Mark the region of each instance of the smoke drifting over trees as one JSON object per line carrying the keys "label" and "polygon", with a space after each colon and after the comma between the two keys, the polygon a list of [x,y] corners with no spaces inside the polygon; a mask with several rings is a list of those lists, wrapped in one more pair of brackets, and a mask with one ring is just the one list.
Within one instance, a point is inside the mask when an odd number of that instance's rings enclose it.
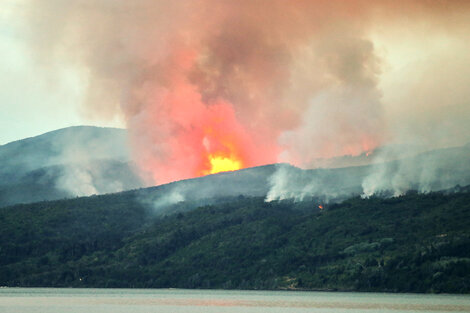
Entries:
{"label": "smoke drifting over trees", "polygon": [[[34,57],[54,78],[54,71],[63,66],[73,68],[88,85],[82,111],[93,119],[112,119],[117,115],[123,117],[129,129],[133,158],[149,183],[162,183],[211,173],[216,162],[244,167],[280,162],[287,162],[299,167],[314,168],[318,159],[347,155],[358,155],[384,145],[399,143],[424,146],[428,149],[463,145],[470,140],[470,72],[469,41],[464,39],[470,30],[470,9],[467,1],[438,2],[422,1],[167,1],[87,1],[45,0],[23,2],[15,12],[28,20],[23,29]],[[369,178],[363,185],[369,192],[373,179]],[[385,171],[370,174],[377,178]]]}

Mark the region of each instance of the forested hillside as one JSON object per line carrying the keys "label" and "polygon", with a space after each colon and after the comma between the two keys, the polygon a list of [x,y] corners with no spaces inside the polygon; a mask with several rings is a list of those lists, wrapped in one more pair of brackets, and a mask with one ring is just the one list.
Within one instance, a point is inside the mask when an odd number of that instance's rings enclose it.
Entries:
{"label": "forested hillside", "polygon": [[423,195],[412,192],[398,198],[353,198],[339,204],[316,203],[312,200],[294,203],[289,201],[265,203],[263,198],[248,197],[222,198],[210,206],[197,207],[196,203],[182,202],[173,207],[175,214],[157,215],[138,201],[134,192],[14,206],[0,209],[0,285],[9,286],[138,287],[277,289],[298,289],[470,293],[470,193],[468,189],[453,194],[435,193]]}

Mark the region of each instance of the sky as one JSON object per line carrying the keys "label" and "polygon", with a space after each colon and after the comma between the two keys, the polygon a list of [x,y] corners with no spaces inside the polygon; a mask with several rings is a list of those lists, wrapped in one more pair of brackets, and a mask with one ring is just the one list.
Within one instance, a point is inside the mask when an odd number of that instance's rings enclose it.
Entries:
{"label": "sky", "polygon": [[53,74],[57,76],[52,79],[48,73],[48,69],[35,62],[30,50],[25,32],[26,22],[20,12],[27,2],[14,0],[3,0],[0,9],[0,86],[0,145],[16,140],[37,135],[60,128],[77,125],[91,125],[121,127],[125,127],[123,121],[116,118],[111,120],[101,121],[92,120],[80,111],[86,87],[86,80],[81,73],[70,64],[57,64],[58,71]]}
{"label": "sky", "polygon": [[157,183],[213,173],[222,169],[234,169],[284,161],[305,168],[315,167],[315,160],[344,155],[359,155],[382,145],[395,144],[423,145],[433,148],[461,145],[470,141],[470,40],[470,6],[468,1],[302,1],[222,1],[202,0],[188,1],[30,0],[3,0],[0,12],[0,144],[71,125],[92,125],[128,128],[134,161]]}

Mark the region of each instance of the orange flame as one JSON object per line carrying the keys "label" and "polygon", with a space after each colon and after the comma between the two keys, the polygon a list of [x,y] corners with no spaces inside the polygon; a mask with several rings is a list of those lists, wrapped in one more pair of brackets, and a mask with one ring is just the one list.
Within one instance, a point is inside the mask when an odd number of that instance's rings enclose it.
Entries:
{"label": "orange flame", "polygon": [[318,206],[322,211],[323,207],[322,205],[321,205]]}
{"label": "orange flame", "polygon": [[[202,144],[203,146],[201,158],[202,162],[198,172],[199,175],[206,175],[229,171],[239,170],[246,166],[246,158],[244,149],[247,144],[247,139],[242,137],[247,136],[234,118],[233,113],[225,110],[221,105],[217,111],[212,111],[215,114],[205,121],[206,125],[203,128],[203,136]],[[226,125],[231,125],[230,129]],[[217,107],[212,107],[213,110]]]}

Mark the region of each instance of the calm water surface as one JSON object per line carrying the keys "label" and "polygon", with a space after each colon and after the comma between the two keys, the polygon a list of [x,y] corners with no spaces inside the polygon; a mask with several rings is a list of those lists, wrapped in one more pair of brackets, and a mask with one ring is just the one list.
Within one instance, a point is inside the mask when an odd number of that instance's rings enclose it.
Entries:
{"label": "calm water surface", "polygon": [[165,313],[240,312],[246,313],[257,312],[329,312],[378,312],[382,313],[389,312],[397,313],[408,312],[470,312],[470,295],[425,295],[403,294],[319,292],[244,291],[192,290],[164,289],[149,290],[137,289],[67,289],[45,288],[0,288],[0,312],[5,313],[45,312],[54,313],[84,312],[88,313],[153,312]]}

